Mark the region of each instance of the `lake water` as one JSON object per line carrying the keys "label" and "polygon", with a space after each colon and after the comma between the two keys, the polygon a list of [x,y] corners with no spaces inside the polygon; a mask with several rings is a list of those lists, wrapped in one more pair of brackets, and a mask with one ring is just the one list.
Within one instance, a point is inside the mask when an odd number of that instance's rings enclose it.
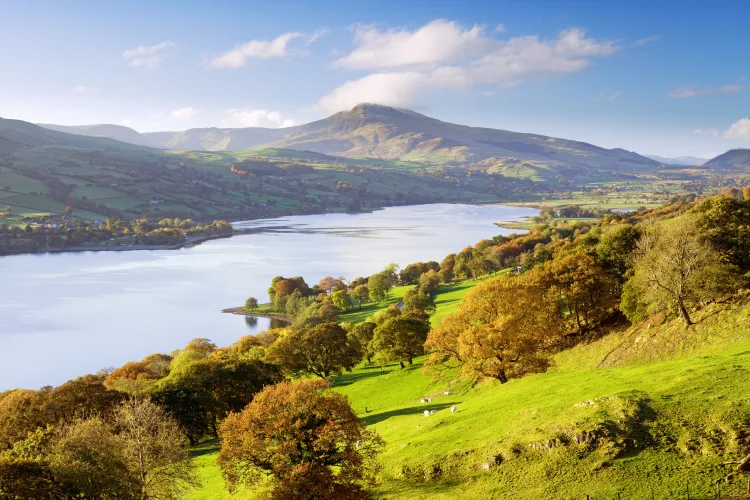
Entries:
{"label": "lake water", "polygon": [[220,346],[229,345],[243,335],[268,328],[269,320],[220,313],[224,308],[242,305],[247,297],[254,296],[264,303],[267,289],[273,276],[303,276],[311,286],[327,275],[354,277],[371,275],[394,261],[402,266],[415,261],[440,260],[446,255],[494,235],[511,233],[493,224],[538,214],[533,208],[437,204],[389,208],[371,213],[298,216],[235,223],[238,228],[252,229],[254,233],[210,241],[194,247],[177,250],[64,253],[0,257],[0,391],[15,387],[38,388],[44,385],[57,385],[77,376],[116,366],[156,352],[170,352],[185,345],[192,338],[207,337]]}

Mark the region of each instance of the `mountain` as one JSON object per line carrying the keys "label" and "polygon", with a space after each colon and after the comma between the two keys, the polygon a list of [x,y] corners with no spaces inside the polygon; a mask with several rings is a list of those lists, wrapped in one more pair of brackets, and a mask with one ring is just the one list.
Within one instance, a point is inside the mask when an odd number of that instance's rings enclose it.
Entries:
{"label": "mountain", "polygon": [[698,166],[705,164],[708,160],[704,158],[695,157],[691,156],[685,156],[672,158],[662,157],[663,156],[645,154],[644,156],[646,157],[667,165],[675,165]]}
{"label": "mountain", "polygon": [[157,144],[150,141],[142,134],[131,128],[125,126],[108,124],[73,126],[68,126],[49,124],[37,124],[40,126],[49,129],[70,134],[97,137],[109,138],[132,144],[151,147],[159,147]]}
{"label": "mountain", "polygon": [[48,129],[71,134],[98,137],[105,137],[132,144],[163,149],[206,151],[244,150],[267,143],[281,140],[288,135],[295,131],[297,127],[278,129],[257,127],[241,128],[200,128],[178,131],[142,133],[125,126],[108,124],[75,126],[68,126],[49,124],[38,124]]}
{"label": "mountain", "polygon": [[124,149],[131,150],[136,147],[128,141],[120,141],[107,137],[101,137],[63,132],[23,121],[17,120],[0,118],[0,145],[5,149],[20,149],[59,147],[75,149],[101,150],[112,149]]}
{"label": "mountain", "polygon": [[729,170],[743,170],[750,169],[750,149],[734,149],[707,161],[704,165],[704,167],[712,169]]}
{"label": "mountain", "polygon": [[439,164],[463,164],[476,163],[491,159],[501,160],[505,165],[529,162],[531,166],[562,166],[620,170],[655,168],[659,163],[635,153],[619,149],[605,149],[587,143],[532,134],[452,124],[428,117],[413,111],[372,104],[360,104],[349,111],[341,112],[322,120],[303,125],[287,137],[268,146],[308,150],[336,156],[407,160]]}
{"label": "mountain", "polygon": [[[413,161],[422,163],[463,165],[472,164],[502,172],[515,169],[552,169],[569,168],[583,170],[597,169],[623,173],[655,169],[659,162],[619,148],[607,149],[582,142],[531,134],[453,124],[428,117],[413,111],[372,104],[360,104],[351,110],[337,113],[327,118],[299,126],[280,129],[258,128],[215,128],[193,129],[182,132],[157,132],[140,134],[126,127],[110,126],[72,127],[79,133],[89,131],[134,143],[168,149],[221,151],[240,150],[260,146],[308,151],[337,156]],[[71,129],[57,126],[45,125],[50,128]]]}
{"label": "mountain", "polygon": [[249,149],[264,144],[281,140],[295,132],[298,127],[276,128],[248,127],[250,128],[198,128],[180,132],[156,132],[140,134],[146,140],[157,147],[166,149],[205,151],[229,151]]}

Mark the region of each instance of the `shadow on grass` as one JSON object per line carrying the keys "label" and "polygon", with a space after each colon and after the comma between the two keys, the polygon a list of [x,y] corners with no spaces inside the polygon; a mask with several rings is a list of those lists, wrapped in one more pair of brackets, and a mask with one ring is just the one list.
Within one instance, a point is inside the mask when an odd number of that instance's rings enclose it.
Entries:
{"label": "shadow on grass", "polygon": [[388,411],[366,416],[360,419],[364,424],[369,426],[383,421],[393,417],[411,415],[422,415],[424,411],[439,411],[447,409],[454,405],[458,404],[458,402],[445,402],[447,403],[431,404],[424,404],[416,405],[411,407]]}
{"label": "shadow on grass", "polygon": [[190,448],[190,454],[193,458],[209,454],[215,453],[219,451],[221,447],[221,443],[219,439],[215,438],[201,443]]}
{"label": "shadow on grass", "polygon": [[[365,371],[360,371],[349,373],[344,373],[332,378],[332,381],[335,387],[340,387],[345,386],[371,378],[371,377],[380,376],[381,374],[379,369],[372,369]],[[383,374],[384,375],[390,372],[390,370],[386,370]]]}

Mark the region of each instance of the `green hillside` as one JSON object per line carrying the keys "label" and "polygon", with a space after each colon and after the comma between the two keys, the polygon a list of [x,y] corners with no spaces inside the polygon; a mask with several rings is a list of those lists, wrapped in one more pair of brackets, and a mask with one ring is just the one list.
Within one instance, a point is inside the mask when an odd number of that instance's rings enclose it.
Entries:
{"label": "green hillside", "polygon": [[[750,359],[749,303],[745,300],[731,306],[720,306],[704,311],[697,325],[687,331],[677,320],[651,329],[644,324],[557,355],[555,369],[502,384],[486,381],[472,387],[471,382],[457,378],[456,368],[447,370],[438,380],[425,374],[421,362],[402,370],[392,363],[381,376],[380,367],[362,367],[335,379],[335,390],[347,395],[362,419],[379,432],[387,444],[381,459],[383,466],[375,492],[378,498],[441,499],[511,498],[516,499],[561,498],[651,498],[687,498],[687,487],[693,498],[714,498],[718,488],[712,483],[730,471],[719,462],[737,459],[744,455],[738,443],[750,418],[750,384],[746,384]],[[206,484],[190,498],[214,499],[227,498],[215,460],[218,445],[214,442],[196,451],[196,460]],[[747,483],[740,480],[732,485],[721,484],[722,493],[737,495],[746,491]],[[608,362],[609,355],[620,351],[618,362]],[[437,414],[426,418],[423,410],[437,410]],[[430,403],[419,402],[424,397],[434,397]],[[247,491],[236,498],[253,498]],[[449,410],[454,404],[458,410],[454,415]]]}

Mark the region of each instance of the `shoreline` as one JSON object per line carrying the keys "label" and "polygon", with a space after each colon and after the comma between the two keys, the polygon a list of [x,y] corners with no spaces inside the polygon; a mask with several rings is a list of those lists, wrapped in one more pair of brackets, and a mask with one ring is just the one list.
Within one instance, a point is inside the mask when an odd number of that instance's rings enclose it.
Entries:
{"label": "shoreline", "polygon": [[29,251],[0,254],[1,257],[20,255],[54,254],[61,253],[105,252],[143,251],[164,250],[175,250],[199,244],[211,240],[225,238],[230,238],[236,234],[229,235],[214,235],[194,237],[187,237],[185,241],[169,245],[94,245],[90,246],[82,245],[67,247],[51,247],[38,249],[35,251]]}
{"label": "shoreline", "polygon": [[288,317],[274,314],[269,314],[257,312],[249,312],[245,311],[243,307],[234,307],[230,308],[224,309],[220,312],[224,313],[244,316],[248,316],[259,317],[277,320],[290,324],[293,322],[293,319]]}

